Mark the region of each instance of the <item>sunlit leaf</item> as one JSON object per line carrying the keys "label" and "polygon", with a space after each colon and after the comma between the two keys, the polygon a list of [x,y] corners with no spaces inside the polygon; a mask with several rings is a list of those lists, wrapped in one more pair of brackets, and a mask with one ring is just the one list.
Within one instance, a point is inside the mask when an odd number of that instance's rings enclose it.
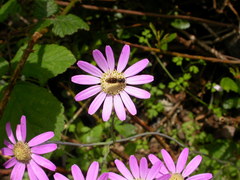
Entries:
{"label": "sunlit leaf", "polygon": [[230,78],[229,77],[225,77],[221,79],[220,85],[224,90],[228,92],[231,91],[238,92],[239,90],[239,88],[236,82]]}
{"label": "sunlit leaf", "polygon": [[58,5],[56,4],[54,0],[35,0],[34,3],[34,15],[38,18],[49,17],[55,13],[56,13],[58,9]]}
{"label": "sunlit leaf", "polygon": [[[49,45],[36,45],[34,48],[34,52],[30,54],[30,55],[25,65],[22,73],[26,76],[35,78],[39,80],[42,84],[44,83],[50,78],[54,77],[59,74],[62,73],[75,62],[76,62],[76,60],[73,54],[68,49],[63,46],[60,46],[55,44],[51,44]],[[17,53],[12,62],[18,62],[20,59],[22,55],[24,47],[23,46]]]}
{"label": "sunlit leaf", "polygon": [[20,8],[19,4],[18,4],[17,0],[8,0],[0,9],[0,22],[3,22],[8,16],[17,12]]}
{"label": "sunlit leaf", "polygon": [[87,23],[85,22],[79,17],[72,14],[67,14],[69,15],[62,15],[58,16],[54,19],[52,20],[54,25],[52,30],[54,34],[59,35],[57,36],[64,37],[66,35],[70,35],[76,32],[80,29],[87,30],[89,30],[89,27]]}

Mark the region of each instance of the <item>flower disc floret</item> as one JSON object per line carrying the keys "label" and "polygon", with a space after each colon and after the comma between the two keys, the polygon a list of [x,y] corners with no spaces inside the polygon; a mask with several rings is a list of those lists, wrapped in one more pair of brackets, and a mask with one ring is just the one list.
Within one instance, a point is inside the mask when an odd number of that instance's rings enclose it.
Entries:
{"label": "flower disc floret", "polygon": [[28,144],[21,141],[17,142],[14,146],[13,151],[15,158],[19,161],[24,163],[28,163],[31,159],[31,150],[28,145]]}
{"label": "flower disc floret", "polygon": [[118,94],[125,89],[126,85],[125,81],[126,81],[124,74],[119,72],[115,70],[113,71],[108,71],[104,73],[103,74],[101,78],[101,85],[102,91],[103,91],[107,94],[112,95],[116,95]]}
{"label": "flower disc floret", "polygon": [[169,180],[184,180],[183,176],[182,175],[178,173],[173,173],[175,174],[172,174]]}

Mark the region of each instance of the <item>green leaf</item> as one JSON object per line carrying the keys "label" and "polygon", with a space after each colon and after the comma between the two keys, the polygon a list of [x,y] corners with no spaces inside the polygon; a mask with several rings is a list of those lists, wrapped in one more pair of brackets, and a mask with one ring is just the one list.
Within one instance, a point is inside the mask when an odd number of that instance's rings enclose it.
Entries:
{"label": "green leaf", "polygon": [[[7,122],[10,122],[13,129],[15,129],[17,124],[19,124],[21,115],[25,115],[27,119],[27,140],[29,140],[35,136],[41,133],[48,131],[54,131],[55,135],[54,140],[59,140],[61,135],[61,131],[63,130],[64,126],[64,120],[65,118],[63,114],[64,110],[62,104],[47,90],[31,83],[23,82],[16,84],[12,92],[11,97],[7,105],[2,118],[0,121],[0,147],[3,142],[3,138],[6,137],[5,126]],[[0,92],[0,96],[2,96],[2,92]]]}
{"label": "green leaf", "polygon": [[93,128],[87,133],[81,136],[80,138],[81,142],[86,143],[90,143],[97,142],[101,141],[102,137],[101,139],[103,130],[102,124],[100,124],[98,125]]}
{"label": "green leaf", "polygon": [[6,60],[4,58],[0,57],[0,77],[5,74],[6,74],[6,73],[8,70],[8,64]]}
{"label": "green leaf", "polygon": [[125,123],[123,124],[119,124],[115,125],[115,129],[124,137],[128,137],[135,134],[136,133],[135,129],[136,131],[136,127],[131,124],[127,124]]}
{"label": "green leaf", "polygon": [[181,66],[183,61],[183,57],[173,57],[172,60],[175,64],[176,63],[177,66]]}
{"label": "green leaf", "polygon": [[225,77],[221,79],[220,85],[224,90],[228,92],[231,91],[238,92],[239,90],[239,88],[236,82],[230,78],[229,77]]}
{"label": "green leaf", "polygon": [[240,98],[238,97],[234,97],[236,98],[230,98],[223,102],[223,108],[226,109],[230,109],[234,108],[239,109],[240,107]]}
{"label": "green leaf", "polygon": [[175,19],[172,23],[171,21],[171,25],[176,28],[179,29],[183,29],[181,30],[188,29],[190,27],[190,23],[188,21],[180,19]]}
{"label": "green leaf", "polygon": [[47,19],[43,19],[45,20],[40,20],[31,30],[31,32],[32,34],[37,31],[41,31],[42,29],[50,26],[50,24],[51,26],[53,22],[51,21],[53,20]]}
{"label": "green leaf", "polygon": [[34,3],[34,16],[40,19],[40,18],[49,17],[55,13],[56,13],[58,9],[58,5],[56,4],[54,0],[35,0]]}
{"label": "green leaf", "polygon": [[60,37],[64,37],[66,35],[70,35],[76,32],[80,29],[89,30],[89,27],[87,23],[85,22],[79,17],[72,14],[67,14],[69,15],[62,15],[58,16],[54,19],[52,20],[54,25],[52,30],[54,34],[60,36]]}
{"label": "green leaf", "polygon": [[[37,45],[33,48],[34,52],[30,54],[30,55],[25,65],[22,73],[26,76],[29,77],[33,77],[39,80],[41,84],[46,83],[48,79],[54,77],[59,74],[62,73],[75,62],[76,62],[76,60],[72,53],[68,49],[63,46],[60,46],[55,44],[52,44],[48,45]],[[11,61],[14,62],[19,61],[22,55],[24,47],[22,47],[17,53],[13,60]]]}
{"label": "green leaf", "polygon": [[199,72],[199,68],[197,66],[193,65],[189,67],[189,71],[195,73],[193,74],[197,74]]}
{"label": "green leaf", "polygon": [[2,22],[6,19],[7,19],[8,16],[17,12],[20,8],[20,7],[16,0],[8,0],[0,9],[0,22]]}

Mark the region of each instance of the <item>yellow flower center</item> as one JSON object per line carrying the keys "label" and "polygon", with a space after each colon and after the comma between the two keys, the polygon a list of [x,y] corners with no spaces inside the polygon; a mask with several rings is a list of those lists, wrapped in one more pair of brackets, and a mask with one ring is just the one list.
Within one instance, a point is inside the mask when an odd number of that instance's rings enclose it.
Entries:
{"label": "yellow flower center", "polygon": [[178,173],[173,173],[175,174],[172,174],[169,180],[184,180],[183,176],[182,175]]}
{"label": "yellow flower center", "polygon": [[124,74],[119,72],[115,70],[113,71],[108,71],[103,74],[101,78],[101,83],[102,91],[110,95],[115,95],[120,93],[126,86],[126,82],[125,84],[126,78],[125,79]]}
{"label": "yellow flower center", "polygon": [[15,158],[19,161],[24,163],[28,163],[31,159],[31,151],[27,143],[25,143],[21,141],[17,142],[14,146],[13,151]]}

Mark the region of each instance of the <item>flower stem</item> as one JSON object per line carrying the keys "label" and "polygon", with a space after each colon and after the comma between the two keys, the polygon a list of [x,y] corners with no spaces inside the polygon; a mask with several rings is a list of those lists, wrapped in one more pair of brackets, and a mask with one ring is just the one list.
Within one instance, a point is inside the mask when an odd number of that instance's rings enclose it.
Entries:
{"label": "flower stem", "polygon": [[62,12],[61,15],[66,15],[68,13],[78,0],[71,0],[70,2],[65,8]]}

